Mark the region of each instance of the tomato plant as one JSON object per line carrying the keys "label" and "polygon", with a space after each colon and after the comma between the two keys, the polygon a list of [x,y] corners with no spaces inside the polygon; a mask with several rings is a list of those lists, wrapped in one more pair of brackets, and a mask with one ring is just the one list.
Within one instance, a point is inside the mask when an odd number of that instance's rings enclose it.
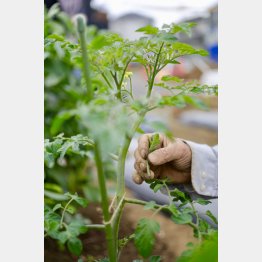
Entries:
{"label": "tomato plant", "polygon": [[[154,214],[162,210],[169,212],[173,221],[178,224],[187,224],[193,228],[195,236],[201,241],[207,238],[214,230],[207,222],[200,218],[195,208],[194,204],[207,205],[210,201],[202,199],[193,199],[187,194],[177,189],[170,189],[168,180],[150,180],[146,181],[154,192],[164,190],[169,197],[169,204],[165,205],[128,198],[125,194],[125,163],[131,140],[137,132],[141,131],[140,127],[147,113],[155,109],[167,106],[185,107],[189,104],[201,108],[205,108],[205,104],[197,98],[197,94],[217,94],[217,86],[202,85],[196,81],[185,81],[179,77],[168,75],[162,77],[160,82],[155,83],[157,74],[169,64],[179,64],[179,58],[188,55],[200,55],[205,57],[208,53],[204,50],[195,48],[179,41],[177,35],[182,33],[189,34],[194,23],[163,25],[162,29],[148,25],[136,31],[145,33],[143,37],[134,41],[121,38],[118,34],[97,30],[93,27],[86,26],[83,17],[78,16],[75,24],[64,14],[59,11],[56,5],[45,14],[45,144],[45,236],[58,240],[60,244],[67,245],[69,251],[78,256],[82,253],[82,243],[78,236],[90,230],[105,230],[109,262],[117,261],[121,251],[129,240],[134,242],[140,255],[145,258],[149,257],[153,249],[156,235],[161,227],[153,218]],[[133,234],[119,240],[119,228],[123,207],[127,204],[142,205],[155,211],[151,219],[141,218]],[[128,71],[131,63],[138,64],[144,68],[147,76],[146,95],[140,99],[134,96],[132,88],[132,72]],[[94,199],[100,202],[103,214],[103,224],[92,224],[76,212],[78,206],[86,207]],[[110,204],[106,179],[113,179],[116,185],[115,194]],[[162,96],[153,90],[156,85],[169,91],[169,95]],[[159,139],[157,135],[151,140],[150,151],[155,150]],[[93,190],[95,186],[91,179],[97,175],[99,191]],[[212,213],[208,211],[207,215],[217,223]],[[65,180],[64,170],[71,174]],[[152,261],[159,261],[160,258],[152,257]]]}

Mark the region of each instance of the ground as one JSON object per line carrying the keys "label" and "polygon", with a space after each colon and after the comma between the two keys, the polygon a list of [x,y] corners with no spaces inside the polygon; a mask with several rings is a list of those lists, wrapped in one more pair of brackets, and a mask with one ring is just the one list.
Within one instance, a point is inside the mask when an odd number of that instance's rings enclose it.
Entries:
{"label": "ground", "polygon": [[[173,262],[178,255],[185,249],[187,243],[194,240],[192,230],[189,226],[183,225],[177,225],[170,220],[167,215],[161,213],[154,215],[154,219],[159,222],[161,229],[156,242],[153,254],[156,255],[161,255],[164,262]],[[104,232],[91,230],[81,237],[84,245],[83,257],[85,257],[84,261],[93,261],[91,257],[102,258],[106,256],[106,246]],[[142,206],[127,204],[124,209],[122,222],[120,228],[120,237],[129,235],[133,233],[138,220],[143,217],[149,217],[152,215],[152,211],[145,211]],[[45,242],[45,262],[72,262],[77,261],[77,258],[71,255],[66,251],[61,251],[55,241],[48,238]],[[131,262],[135,259],[140,258],[132,241],[130,242],[122,251],[120,259],[121,262]],[[84,216],[88,217],[94,223],[101,223],[101,215],[98,205],[90,204],[87,209],[82,209],[81,212]],[[86,259],[88,256],[90,260]]]}

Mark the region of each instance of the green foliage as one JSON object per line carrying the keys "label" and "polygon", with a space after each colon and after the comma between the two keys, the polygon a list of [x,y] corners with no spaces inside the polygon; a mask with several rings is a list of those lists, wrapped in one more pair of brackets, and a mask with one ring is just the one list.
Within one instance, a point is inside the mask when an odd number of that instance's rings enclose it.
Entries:
{"label": "green foliage", "polygon": [[161,260],[162,260],[160,256],[153,256],[149,258],[149,262],[161,262]]}
{"label": "green foliage", "polygon": [[75,237],[70,238],[67,242],[67,246],[70,252],[75,255],[78,256],[81,254],[83,248],[81,240]]}
{"label": "green foliage", "polygon": [[145,211],[146,210],[154,209],[154,207],[156,203],[155,201],[151,201],[147,202],[147,203],[144,207]]}
{"label": "green foliage", "polygon": [[48,168],[50,168],[54,167],[56,159],[59,157],[60,159],[64,158],[66,154],[75,154],[79,155],[83,157],[87,157],[90,155],[87,153],[93,146],[93,141],[91,140],[87,137],[80,134],[69,138],[64,137],[64,136],[65,135],[61,134],[55,138],[53,142],[48,139],[45,140],[44,149],[44,157],[45,163]]}
{"label": "green foliage", "polygon": [[[45,232],[45,236],[49,236],[59,241],[62,245],[66,244],[70,252],[75,255],[80,256],[82,249],[82,243],[78,237],[79,235],[87,232],[86,220],[79,216],[72,216],[75,212],[75,208],[69,205],[74,202],[78,204],[83,207],[87,207],[87,200],[75,194],[66,193],[65,196],[67,200],[67,203],[63,205],[60,203],[57,204],[52,208],[46,205],[45,207],[44,224]],[[67,213],[67,223],[65,220],[65,216]]]}
{"label": "green foliage", "polygon": [[[44,38],[44,48],[45,70],[44,74],[45,86],[45,140],[44,149],[45,171],[45,235],[57,240],[60,244],[65,245],[72,254],[80,257],[83,247],[79,236],[87,231],[88,221],[78,216],[77,210],[79,206],[86,207],[88,203],[87,199],[94,201],[101,201],[97,185],[93,182],[94,158],[94,149],[101,145],[101,158],[96,167],[101,171],[103,177],[117,181],[117,190],[122,186],[120,182],[124,172],[125,158],[129,143],[136,132],[142,132],[140,126],[146,113],[154,109],[169,106],[184,107],[188,105],[202,109],[207,109],[206,105],[198,98],[199,94],[217,95],[217,86],[202,85],[194,81],[185,81],[176,76],[168,75],[162,77],[159,83],[154,82],[157,75],[168,64],[179,64],[180,57],[191,55],[207,56],[207,52],[178,41],[179,34],[185,34],[190,35],[191,29],[196,23],[189,23],[165,25],[161,28],[148,25],[136,31],[145,34],[136,41],[124,39],[117,34],[104,31],[99,31],[93,26],[84,27],[83,22],[77,33],[75,25],[67,15],[59,10],[59,5],[54,5],[49,11],[45,10]],[[206,205],[210,202],[202,199],[193,200],[186,194],[176,189],[169,192],[170,205],[159,208],[158,212],[162,208],[170,212],[173,221],[179,224],[188,224],[193,227],[196,236],[205,239],[213,229],[204,221],[198,218],[195,224],[193,220],[197,215],[194,208],[195,203]],[[110,226],[114,230],[113,241],[118,244],[109,248],[109,258],[100,261],[113,261],[112,257],[118,252],[117,248],[123,248],[129,240],[134,238],[135,244],[140,254],[144,257],[149,257],[155,242],[155,237],[160,229],[158,223],[151,219],[141,219],[136,227],[135,234],[117,241],[117,232],[118,223]],[[132,73],[129,68],[130,63],[140,64],[145,69],[147,76],[146,97],[137,99],[133,97],[132,82]],[[148,181],[151,189],[155,192],[166,187],[166,182],[160,180]],[[158,148],[160,143],[159,134],[155,134],[150,142],[149,152],[152,152]],[[151,95],[155,85],[170,91],[168,96]],[[161,124],[151,123],[156,131],[168,134],[168,130]],[[111,218],[121,217],[121,204],[115,210]],[[154,201],[145,204],[145,209],[157,209]],[[152,256],[148,260],[152,262],[161,261],[160,256]],[[216,223],[216,219],[209,210],[206,214]],[[68,192],[79,192],[79,194],[63,193]],[[172,201],[179,202],[178,208]],[[118,203],[122,196],[117,195]],[[102,199],[102,207],[106,204]],[[117,161],[117,167],[113,161]]]}
{"label": "green foliage", "polygon": [[204,240],[200,245],[193,246],[188,250],[183,252],[181,256],[175,261],[180,262],[203,262],[201,261],[217,262],[218,260],[218,232],[215,232],[210,235],[208,239]]}
{"label": "green foliage", "polygon": [[156,180],[156,179],[153,181],[147,181],[150,183],[150,187],[155,193],[159,190],[164,187],[164,183],[160,180]]}
{"label": "green foliage", "polygon": [[148,257],[151,253],[155,242],[155,238],[156,234],[160,231],[160,227],[158,223],[156,221],[144,218],[140,219],[135,230],[135,240],[134,238],[136,248],[138,249],[139,254],[143,256],[144,257]]}
{"label": "green foliage", "polygon": [[149,153],[153,152],[154,151],[158,148],[159,148],[160,144],[160,138],[158,133],[153,135],[152,135],[150,139],[149,148]]}
{"label": "green foliage", "polygon": [[210,217],[212,221],[216,224],[218,224],[218,222],[215,216],[208,210],[206,211],[206,215]]}
{"label": "green foliage", "polygon": [[137,29],[136,32],[142,32],[149,35],[154,35],[158,33],[159,31],[160,30],[156,27],[150,26],[152,25],[147,25],[147,26]]}

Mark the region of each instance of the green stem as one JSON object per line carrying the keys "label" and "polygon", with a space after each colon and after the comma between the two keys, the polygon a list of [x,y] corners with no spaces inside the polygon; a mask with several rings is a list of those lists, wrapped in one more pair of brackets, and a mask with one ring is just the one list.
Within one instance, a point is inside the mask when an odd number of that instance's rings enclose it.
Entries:
{"label": "green stem", "polygon": [[102,76],[110,88],[110,89],[114,89],[113,88],[111,84],[108,79],[104,73],[100,71]]}
{"label": "green stem", "polygon": [[93,96],[93,92],[91,82],[89,65],[87,51],[87,47],[85,35],[85,28],[86,26],[84,20],[80,15],[77,19],[77,28],[80,38],[80,42],[82,53],[83,66],[82,71],[83,71],[83,75],[85,79],[87,91],[87,101],[89,101],[91,100]]}
{"label": "green stem", "polygon": [[132,80],[131,76],[130,78],[129,76],[130,84],[130,93],[133,100],[134,100],[133,93]]}
{"label": "green stem", "polygon": [[107,192],[104,174],[103,167],[103,165],[99,143],[96,141],[94,149],[95,159],[97,170],[99,186],[101,198],[103,215],[105,224],[105,229],[107,244],[109,257],[109,261],[112,262],[116,262],[117,260],[117,248],[115,244],[115,238],[113,233],[113,229],[110,223],[108,223],[110,220],[109,205],[108,201]]}
{"label": "green stem", "polygon": [[115,83],[116,87],[117,88],[118,88],[119,82],[118,81],[116,71],[114,74],[111,70],[110,73]]}
{"label": "green stem", "polygon": [[195,226],[196,224],[196,229],[198,232],[198,238],[201,242],[202,238],[202,235],[199,229],[199,221],[200,219],[198,213],[195,208],[194,204],[191,202],[190,203],[190,204],[192,208],[193,212],[196,217],[196,222]]}
{"label": "green stem", "polygon": [[150,82],[148,88],[147,94],[147,98],[149,98],[151,94],[154,82],[156,76],[159,71],[158,70],[158,65],[159,59],[162,49],[164,45],[164,42],[163,42],[160,47],[159,51],[157,55],[155,64],[154,65],[153,72],[151,76]]}
{"label": "green stem", "polygon": [[120,94],[120,99],[121,97],[121,88],[124,78],[125,74],[129,64],[131,61],[133,57],[133,55],[127,62],[124,69],[120,80],[118,86],[118,91]]}
{"label": "green stem", "polygon": [[101,224],[91,224],[89,225],[85,225],[85,227],[89,228],[87,229],[91,229],[104,230],[105,229],[105,225]]}
{"label": "green stem", "polygon": [[[119,155],[118,168],[117,178],[116,197],[116,201],[117,205],[119,205],[123,198],[125,191],[125,163],[128,150],[131,140],[137,129],[140,125],[144,119],[146,112],[147,111],[143,111],[139,116],[132,129],[130,134],[126,137],[123,146]],[[119,228],[124,202],[123,203],[123,204],[119,210],[116,220],[114,224],[114,233],[115,239],[118,239]],[[117,243],[114,244],[117,245]]]}
{"label": "green stem", "polygon": [[118,167],[117,184],[116,193],[116,197],[117,203],[119,203],[124,194],[125,188],[125,162],[129,146],[131,142],[132,138],[135,133],[137,129],[140,125],[144,119],[146,112],[142,112],[135,123],[132,129],[130,134],[127,136],[126,137],[123,146],[119,155]]}
{"label": "green stem", "polygon": [[72,197],[65,206],[63,210],[60,222],[60,228],[62,228],[64,216],[67,209],[70,204],[74,199]]}
{"label": "green stem", "polygon": [[[125,198],[124,200],[124,204],[127,203],[140,205],[144,206],[149,203],[148,202],[136,199],[129,198]],[[152,217],[156,215],[156,214],[162,210],[165,210],[170,212],[168,205],[164,205],[154,204],[153,208],[156,209],[152,215]]]}
{"label": "green stem", "polygon": [[166,189],[169,199],[169,204],[171,205],[173,201],[172,198],[172,197],[170,193],[169,189],[166,183],[165,182],[164,180],[163,183]]}

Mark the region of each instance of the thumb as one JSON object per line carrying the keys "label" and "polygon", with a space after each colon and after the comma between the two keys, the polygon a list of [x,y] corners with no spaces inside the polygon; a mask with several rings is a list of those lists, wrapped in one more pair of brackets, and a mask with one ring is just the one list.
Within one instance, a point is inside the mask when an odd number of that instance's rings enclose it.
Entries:
{"label": "thumb", "polygon": [[161,165],[171,161],[174,160],[175,156],[175,151],[173,146],[171,145],[166,146],[168,147],[161,148],[156,150],[148,155],[148,159],[151,164],[154,165]]}

